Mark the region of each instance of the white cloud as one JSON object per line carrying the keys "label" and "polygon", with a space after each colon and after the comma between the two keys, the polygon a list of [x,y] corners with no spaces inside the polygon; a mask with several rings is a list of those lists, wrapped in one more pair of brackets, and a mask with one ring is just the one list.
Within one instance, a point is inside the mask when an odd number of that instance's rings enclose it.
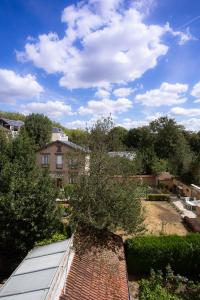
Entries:
{"label": "white cloud", "polygon": [[121,126],[127,128],[127,129],[141,127],[149,124],[148,123],[148,122],[144,120],[133,120],[129,118],[126,118],[124,119],[115,126]]}
{"label": "white cloud", "polygon": [[28,99],[33,97],[37,97],[42,91],[43,93],[43,87],[37,82],[36,77],[30,74],[23,76],[20,75],[11,70],[4,69],[0,69],[0,102],[15,102],[15,100],[19,99]]}
{"label": "white cloud", "polygon": [[95,92],[95,97],[102,98],[108,98],[110,95],[110,91],[106,89],[102,88],[98,88],[96,94]]}
{"label": "white cloud", "polygon": [[119,89],[115,89],[113,92],[113,94],[117,97],[126,97],[128,96],[135,91],[135,89],[129,88],[117,88]]}
{"label": "white cloud", "polygon": [[125,83],[139,78],[148,70],[156,66],[159,58],[167,53],[168,47],[162,42],[162,38],[165,33],[169,31],[169,26],[149,25],[145,25],[142,13],[132,7],[125,9],[123,5],[125,0],[100,1],[94,0],[87,2],[80,2],[77,6],[73,5],[67,7],[62,14],[62,21],[66,23],[67,27],[65,35],[62,39],[55,33],[44,34],[39,36],[37,42],[27,41],[24,52],[16,54],[19,60],[26,61],[31,61],[38,67],[43,69],[48,73],[61,73],[60,85],[69,89],[76,88],[101,87],[113,83]]}
{"label": "white cloud", "polygon": [[103,99],[99,101],[93,100],[88,101],[88,103],[86,107],[82,106],[79,109],[79,114],[84,115],[88,114],[103,115],[107,115],[111,113],[112,114],[125,112],[129,110],[132,106],[132,102],[129,99],[125,98],[120,98],[116,100],[104,99]]}
{"label": "white cloud", "polygon": [[136,95],[135,100],[143,105],[148,106],[156,107],[160,106],[165,105],[169,106],[183,103],[187,101],[187,98],[185,97],[185,93],[188,89],[188,85],[186,84],[179,84],[181,83],[172,84],[165,82],[163,83],[162,83],[159,89],[156,89],[150,90],[143,94],[140,94]]}
{"label": "white cloud", "polygon": [[200,109],[196,108],[188,108],[186,109],[182,107],[173,107],[170,112],[175,115],[193,117],[200,116]]}
{"label": "white cloud", "polygon": [[174,31],[170,28],[169,30],[170,32],[173,36],[177,36],[179,39],[178,43],[179,45],[183,45],[189,41],[192,40],[197,40],[190,32],[190,30],[188,26],[185,31],[186,32],[180,31]]}
{"label": "white cloud", "polygon": [[23,105],[21,105],[21,108],[25,114],[34,113],[42,113],[49,116],[50,117],[54,118],[58,118],[66,115],[70,115],[72,114],[71,107],[72,106],[68,105],[61,101],[48,101],[46,102],[33,102]]}
{"label": "white cloud", "polygon": [[200,118],[190,118],[188,119],[179,121],[178,123],[181,124],[186,127],[187,130],[200,131]]}
{"label": "white cloud", "polygon": [[196,98],[198,98],[193,102],[198,103],[200,102],[200,82],[199,82],[193,86],[191,93],[191,95],[195,97]]}

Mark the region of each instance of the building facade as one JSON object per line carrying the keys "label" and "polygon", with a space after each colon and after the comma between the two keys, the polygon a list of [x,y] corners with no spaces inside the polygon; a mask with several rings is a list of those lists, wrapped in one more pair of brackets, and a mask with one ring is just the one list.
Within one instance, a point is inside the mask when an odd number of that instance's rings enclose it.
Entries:
{"label": "building facade", "polygon": [[37,151],[36,156],[36,161],[38,165],[43,168],[48,168],[51,176],[55,181],[56,186],[61,188],[70,183],[71,184],[76,183],[78,176],[81,172],[89,170],[89,152],[82,147],[75,144],[69,141],[63,142],[65,141],[55,141],[48,144],[44,147]]}

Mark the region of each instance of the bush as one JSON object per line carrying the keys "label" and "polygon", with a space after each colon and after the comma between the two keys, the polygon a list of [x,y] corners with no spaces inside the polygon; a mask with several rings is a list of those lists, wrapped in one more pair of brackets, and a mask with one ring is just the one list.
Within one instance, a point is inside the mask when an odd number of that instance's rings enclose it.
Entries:
{"label": "bush", "polygon": [[196,232],[200,233],[200,220],[196,218],[190,218],[186,216],[185,218],[184,216],[184,221],[189,228],[194,232]]}
{"label": "bush", "polygon": [[194,282],[189,280],[185,277],[178,275],[174,275],[172,269],[168,266],[164,275],[161,271],[157,272],[152,271],[151,276],[147,279],[143,279],[140,281],[139,296],[139,300],[158,300],[156,299],[163,300],[200,300],[200,282]]}
{"label": "bush", "polygon": [[44,239],[35,243],[35,246],[41,246],[50,244],[56,242],[64,240],[68,238],[67,236],[61,233],[57,233],[53,234],[50,238],[46,239]]}
{"label": "bush", "polygon": [[149,194],[147,198],[147,200],[152,201],[169,201],[170,199],[170,195],[168,194]]}
{"label": "bush", "polygon": [[140,295],[139,299],[142,300],[177,300],[181,299],[171,294],[164,288],[160,285],[158,284],[154,284],[156,285],[152,287],[152,284],[147,280],[143,279],[140,284]]}
{"label": "bush", "polygon": [[126,256],[128,271],[131,274],[149,274],[151,269],[158,270],[165,270],[166,265],[170,264],[173,270],[177,273],[188,276],[197,276],[200,272],[200,234],[196,233],[196,234],[193,233],[183,237],[177,236],[149,236],[137,237],[130,239],[125,242],[125,246]]}

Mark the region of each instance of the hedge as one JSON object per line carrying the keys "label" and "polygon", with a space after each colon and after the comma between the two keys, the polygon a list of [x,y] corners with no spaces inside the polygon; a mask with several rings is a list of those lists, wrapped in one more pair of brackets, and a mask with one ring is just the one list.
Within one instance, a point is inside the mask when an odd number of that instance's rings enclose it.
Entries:
{"label": "hedge", "polygon": [[147,198],[147,200],[152,201],[169,201],[170,199],[170,195],[168,194],[149,194]]}
{"label": "hedge", "polygon": [[169,236],[148,236],[136,237],[132,239],[128,239],[125,243],[125,250],[128,270],[129,274],[140,275],[150,274],[151,269],[158,270],[165,270],[167,265],[169,264],[175,272],[185,276],[192,277],[198,276],[200,273],[200,234],[196,233],[192,233],[185,236],[177,236],[173,235]]}

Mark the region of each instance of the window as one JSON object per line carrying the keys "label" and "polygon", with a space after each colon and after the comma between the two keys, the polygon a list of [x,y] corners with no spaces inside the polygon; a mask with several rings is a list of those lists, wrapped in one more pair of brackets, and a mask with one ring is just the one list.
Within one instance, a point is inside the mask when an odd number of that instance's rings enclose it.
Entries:
{"label": "window", "polygon": [[76,158],[70,158],[69,161],[69,167],[72,168],[77,168],[78,166],[78,159]]}
{"label": "window", "polygon": [[43,154],[42,157],[42,166],[46,167],[47,166],[49,165],[49,154]]}
{"label": "window", "polygon": [[73,184],[77,183],[77,174],[70,174],[69,177],[69,183],[71,184]]}
{"label": "window", "polygon": [[56,168],[58,169],[62,169],[63,167],[63,155],[56,155]]}

